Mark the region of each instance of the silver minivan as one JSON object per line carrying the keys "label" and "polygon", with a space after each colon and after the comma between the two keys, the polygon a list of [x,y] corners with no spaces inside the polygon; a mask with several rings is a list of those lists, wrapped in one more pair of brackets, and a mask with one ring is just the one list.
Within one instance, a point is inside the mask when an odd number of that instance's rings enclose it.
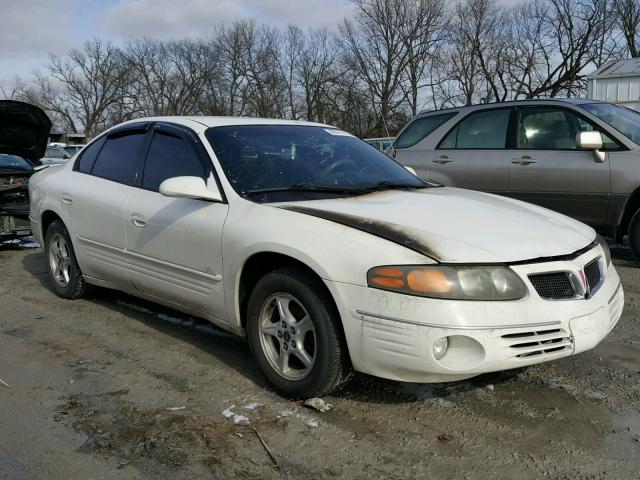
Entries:
{"label": "silver minivan", "polygon": [[581,99],[540,99],[461,107],[419,114],[408,123],[397,136],[389,153],[402,164],[414,168],[419,177],[446,185],[483,191],[516,198],[558,211],[588,224],[604,235],[620,241],[627,233],[634,253],[640,259],[640,113],[615,104]]}

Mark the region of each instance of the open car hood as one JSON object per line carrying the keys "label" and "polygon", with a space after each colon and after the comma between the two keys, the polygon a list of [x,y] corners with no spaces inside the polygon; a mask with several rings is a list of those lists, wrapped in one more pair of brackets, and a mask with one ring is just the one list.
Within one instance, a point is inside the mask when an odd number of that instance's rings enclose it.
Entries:
{"label": "open car hood", "polygon": [[10,100],[0,100],[0,153],[18,155],[34,163],[44,156],[52,123],[44,111],[38,107],[27,103]]}

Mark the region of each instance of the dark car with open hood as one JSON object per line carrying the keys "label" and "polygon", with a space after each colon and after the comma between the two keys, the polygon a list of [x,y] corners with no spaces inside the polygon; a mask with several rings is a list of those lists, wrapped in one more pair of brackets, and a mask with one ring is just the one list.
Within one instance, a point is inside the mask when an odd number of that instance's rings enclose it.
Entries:
{"label": "dark car with open hood", "polygon": [[28,181],[45,152],[51,127],[51,121],[42,109],[23,102],[8,100],[0,100],[0,242],[30,234],[29,211]]}

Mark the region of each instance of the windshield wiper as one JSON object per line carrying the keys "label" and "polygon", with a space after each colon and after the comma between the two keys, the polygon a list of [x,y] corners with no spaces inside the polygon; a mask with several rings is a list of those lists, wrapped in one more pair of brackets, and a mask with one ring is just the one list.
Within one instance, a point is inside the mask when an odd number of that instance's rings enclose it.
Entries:
{"label": "windshield wiper", "polygon": [[364,190],[362,188],[331,186],[315,186],[315,185],[299,183],[300,184],[294,184],[289,186],[254,189],[245,191],[245,193],[250,195],[257,194],[279,192],[318,192],[341,193],[347,193],[351,194],[356,193],[360,193]]}
{"label": "windshield wiper", "polygon": [[418,189],[427,188],[428,186],[424,184],[420,185],[395,183],[387,181],[383,181],[368,187],[362,187],[362,190],[369,191],[378,191],[396,189]]}

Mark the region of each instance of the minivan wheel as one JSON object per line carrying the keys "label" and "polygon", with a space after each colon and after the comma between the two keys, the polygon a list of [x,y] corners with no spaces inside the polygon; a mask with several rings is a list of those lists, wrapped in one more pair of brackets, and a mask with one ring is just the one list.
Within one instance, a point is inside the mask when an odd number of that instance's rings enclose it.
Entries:
{"label": "minivan wheel", "polygon": [[328,394],[343,385],[350,378],[351,366],[339,323],[340,319],[334,304],[324,285],[315,277],[300,269],[282,268],[270,272],[259,281],[253,290],[249,299],[247,325],[249,344],[253,355],[265,376],[278,391],[290,398],[306,398]]}
{"label": "minivan wheel", "polygon": [[73,299],[81,298],[87,294],[88,286],[84,280],[77,262],[69,234],[66,228],[62,222],[58,220],[54,220],[48,227],[45,236],[45,253],[49,275],[52,282],[55,293],[62,298]]}
{"label": "minivan wheel", "polygon": [[633,216],[630,222],[629,231],[629,240],[630,246],[634,255],[636,259],[640,260],[640,208]]}

